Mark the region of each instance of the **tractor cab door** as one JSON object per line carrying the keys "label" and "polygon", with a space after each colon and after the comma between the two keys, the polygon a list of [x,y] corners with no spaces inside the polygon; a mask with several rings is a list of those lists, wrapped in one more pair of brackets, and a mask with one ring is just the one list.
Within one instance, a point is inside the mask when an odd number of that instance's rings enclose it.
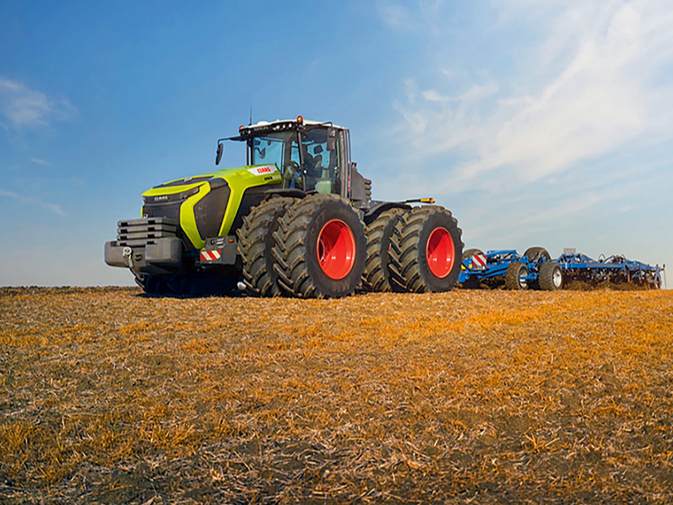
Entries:
{"label": "tractor cab door", "polygon": [[343,156],[349,151],[343,147],[348,143],[343,130],[331,127],[317,127],[301,133],[303,167],[305,176],[305,191],[315,190],[317,193],[345,195],[344,179],[345,169],[348,165],[347,156]]}

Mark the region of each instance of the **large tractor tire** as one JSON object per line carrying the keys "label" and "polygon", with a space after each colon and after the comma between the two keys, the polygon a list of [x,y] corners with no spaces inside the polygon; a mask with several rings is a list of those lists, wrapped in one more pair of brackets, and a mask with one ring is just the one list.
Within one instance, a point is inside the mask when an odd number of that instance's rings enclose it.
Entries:
{"label": "large tractor tire", "polygon": [[278,229],[273,233],[274,241],[272,252],[276,261],[275,268],[280,286],[289,294],[303,298],[330,298],[343,297],[352,294],[360,283],[365,268],[366,254],[366,241],[364,227],[357,213],[347,201],[336,195],[316,194],[308,196],[289,207],[284,215],[278,221]]}
{"label": "large tractor tire", "polygon": [[172,293],[165,279],[161,277],[147,274],[139,274],[133,271],[136,284],[142,288],[147,295],[161,296]]}
{"label": "large tractor tire", "polygon": [[561,289],[563,282],[563,274],[560,265],[554,261],[546,261],[540,266],[538,280],[538,284],[541,290],[553,291]]}
{"label": "large tractor tire", "polygon": [[271,251],[273,244],[273,233],[277,230],[279,218],[284,215],[288,206],[295,202],[295,199],[287,197],[274,197],[254,207],[248,215],[244,217],[242,226],[237,230],[238,242],[238,253],[242,260],[242,276],[248,292],[254,295],[271,297],[279,295],[278,276],[273,267],[275,260]]}
{"label": "large tractor tire", "polygon": [[173,296],[193,298],[193,297],[224,296],[228,295],[234,290],[239,274],[232,268],[217,274],[192,272],[184,274],[178,274],[161,276],[145,275],[140,277],[136,273],[136,281],[144,290],[146,294],[160,296]]}
{"label": "large tractor tire", "polygon": [[398,208],[394,208],[383,212],[365,228],[367,243],[367,256],[365,270],[362,280],[363,288],[368,291],[386,292],[394,290],[390,280],[390,269],[389,262],[392,234],[396,232],[395,226],[406,210]]}
{"label": "large tractor tire", "polygon": [[505,274],[505,284],[508,290],[524,290],[528,289],[528,281],[525,277],[529,275],[528,267],[524,263],[518,262],[512,262],[507,268]]}
{"label": "large tractor tire", "polygon": [[450,211],[438,206],[413,208],[404,214],[395,225],[396,229],[391,238],[390,260],[391,282],[393,286],[407,292],[444,292],[452,289],[456,282],[460,273],[463,244],[461,240],[461,231]]}

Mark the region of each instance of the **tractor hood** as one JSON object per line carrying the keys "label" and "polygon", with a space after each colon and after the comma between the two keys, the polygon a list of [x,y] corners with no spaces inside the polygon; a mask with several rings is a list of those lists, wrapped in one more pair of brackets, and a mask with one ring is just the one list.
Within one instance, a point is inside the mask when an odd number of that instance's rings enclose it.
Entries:
{"label": "tractor hood", "polygon": [[275,164],[269,165],[252,165],[218,170],[211,173],[183,178],[170,181],[153,187],[142,194],[145,203],[164,202],[169,201],[184,200],[199,192],[202,187],[208,187],[212,190],[225,185],[234,186],[251,187],[281,182],[281,175]]}
{"label": "tractor hood", "polygon": [[195,248],[202,248],[206,237],[223,236],[229,234],[245,192],[249,189],[267,185],[280,185],[283,179],[275,163],[266,165],[251,165],[213,171],[215,172],[170,181],[151,188],[142,194],[144,204],[142,213],[143,217],[167,217],[178,221],[184,234]]}

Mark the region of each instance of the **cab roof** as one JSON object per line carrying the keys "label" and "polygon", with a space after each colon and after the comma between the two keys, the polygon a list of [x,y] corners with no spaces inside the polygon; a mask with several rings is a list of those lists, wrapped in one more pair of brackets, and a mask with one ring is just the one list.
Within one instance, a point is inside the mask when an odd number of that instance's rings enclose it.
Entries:
{"label": "cab roof", "polygon": [[291,130],[301,130],[317,126],[324,126],[343,130],[346,129],[330,122],[325,122],[305,120],[300,116],[298,118],[289,120],[276,120],[272,122],[262,121],[252,125],[242,126],[239,129],[239,133],[241,137],[246,137],[260,133],[266,133]]}

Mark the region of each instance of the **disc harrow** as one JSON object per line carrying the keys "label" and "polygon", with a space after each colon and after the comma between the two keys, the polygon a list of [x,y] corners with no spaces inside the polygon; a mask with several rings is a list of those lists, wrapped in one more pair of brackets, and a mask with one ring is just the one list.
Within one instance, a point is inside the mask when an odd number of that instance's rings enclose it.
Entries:
{"label": "disc harrow", "polygon": [[575,249],[567,249],[557,258],[551,258],[546,249],[539,247],[530,247],[522,256],[515,250],[490,250],[485,253],[478,249],[468,249],[463,256],[461,272],[458,280],[464,288],[493,287],[500,287],[504,285],[507,289],[520,290],[531,288],[545,290],[556,290],[568,285],[572,280],[591,285],[611,284],[616,285],[631,285],[647,289],[660,289],[665,283],[665,266],[651,265],[638,261],[627,259],[624,255],[600,256],[597,261],[582,253],[577,253]]}

